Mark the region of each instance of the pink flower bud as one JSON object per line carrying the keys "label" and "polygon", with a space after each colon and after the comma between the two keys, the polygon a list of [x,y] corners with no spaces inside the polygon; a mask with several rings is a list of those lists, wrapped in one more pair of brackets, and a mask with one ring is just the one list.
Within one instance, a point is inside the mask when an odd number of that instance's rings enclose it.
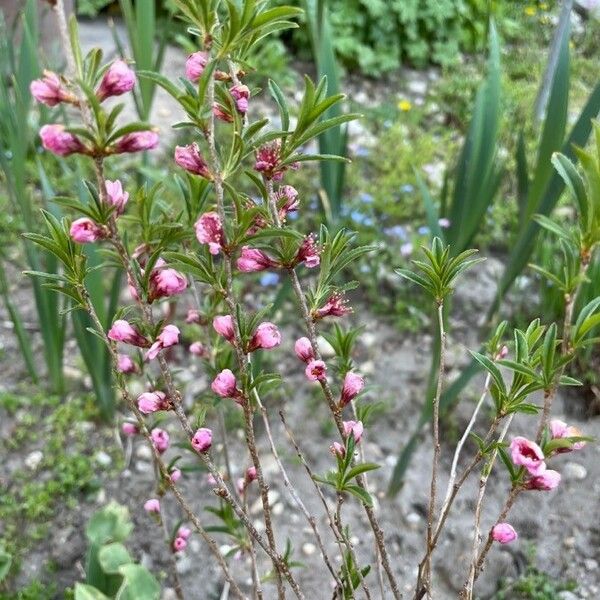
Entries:
{"label": "pink flower bud", "polygon": [[333,455],[338,457],[343,458],[345,457],[346,451],[344,446],[338,442],[334,442],[334,443],[330,445],[330,451]]}
{"label": "pink flower bud", "polygon": [[209,353],[205,346],[201,342],[197,341],[192,343],[189,348],[190,353],[196,356],[201,357],[208,357]]}
{"label": "pink flower bud", "polygon": [[223,247],[224,241],[224,233],[222,223],[219,215],[215,212],[209,212],[202,215],[195,224],[195,229],[197,240],[202,244],[208,244],[209,248],[209,252],[213,255],[217,255]]}
{"label": "pink flower bud", "polygon": [[144,414],[150,414],[168,408],[166,400],[166,395],[160,391],[155,391],[153,392],[146,392],[141,394],[137,399],[138,409]]}
{"label": "pink flower bud", "polygon": [[278,263],[270,258],[266,253],[258,249],[251,248],[248,246],[242,246],[241,254],[237,261],[237,266],[240,271],[248,273],[249,272],[257,272],[278,266]]}
{"label": "pink flower bud", "polygon": [[106,180],[105,185],[107,196],[107,203],[115,207],[115,214],[118,216],[124,213],[127,202],[129,197],[129,193],[123,191],[122,184],[119,180],[112,181]]}
{"label": "pink flower bud", "polygon": [[213,327],[217,333],[228,341],[228,342],[233,343],[235,338],[234,329],[233,318],[229,315],[220,315],[213,318]]}
{"label": "pink flower bud", "polygon": [[550,420],[550,431],[552,439],[561,439],[567,437],[568,425],[563,421],[556,419]]}
{"label": "pink flower bud", "polygon": [[201,323],[201,319],[199,311],[196,309],[189,309],[187,313],[186,319],[186,323],[191,324],[199,324]]}
{"label": "pink flower bud", "polygon": [[549,491],[555,489],[559,484],[561,480],[561,476],[559,472],[548,469],[540,475],[531,477],[526,483],[526,488],[530,490],[540,490]]}
{"label": "pink flower bud", "polygon": [[292,185],[285,185],[280,187],[276,195],[279,212],[280,221],[285,221],[288,213],[297,211],[299,206],[298,192]]}
{"label": "pink flower bud", "polygon": [[131,422],[124,422],[122,425],[122,430],[123,434],[129,437],[139,434],[138,426]]}
{"label": "pink flower bud", "polygon": [[216,103],[213,106],[213,115],[218,119],[224,122],[229,123],[233,122],[233,116],[228,112],[223,107]]}
{"label": "pink flower bud", "polygon": [[506,358],[507,355],[508,357],[509,350],[507,346],[505,345],[504,344],[498,353],[497,358],[498,359],[502,359]]}
{"label": "pink flower bud", "polygon": [[148,360],[153,360],[162,349],[178,344],[180,331],[175,325],[166,325],[161,332],[146,354],[145,359]]}
{"label": "pink flower bud", "polygon": [[512,441],[510,445],[511,456],[512,460],[515,465],[525,467],[530,474],[535,476],[540,475],[546,470],[546,465],[544,461],[544,455],[540,447],[536,443],[518,435]]}
{"label": "pink flower bud", "polygon": [[184,275],[172,268],[154,268],[149,279],[149,301],[152,302],[157,299],[165,297],[169,297],[183,293],[187,287],[187,280]]}
{"label": "pink flower bud", "polygon": [[82,217],[72,222],[70,229],[70,235],[74,242],[81,244],[91,243],[106,237],[106,233],[103,227],[87,217]]}
{"label": "pink flower bud", "polygon": [[234,398],[238,396],[239,392],[237,389],[237,384],[235,376],[230,369],[225,369],[216,376],[211,385],[211,388],[215,393],[224,398]]}
{"label": "pink flower bud", "polygon": [[518,537],[517,533],[511,525],[507,523],[498,523],[493,527],[492,532],[492,539],[502,544],[506,544],[511,542],[517,539]]}
{"label": "pink flower bud", "polygon": [[212,442],[212,431],[207,428],[199,428],[195,433],[193,437],[191,442],[192,446],[196,451],[200,453],[207,452],[211,448]]}
{"label": "pink flower bud", "polygon": [[59,156],[67,156],[74,153],[81,153],[86,154],[88,150],[78,137],[66,131],[64,125],[54,124],[49,124],[43,126],[40,130],[40,137],[44,148]]}
{"label": "pink flower bud", "polygon": [[206,478],[206,483],[210,486],[215,486],[218,484],[217,480],[212,473],[207,473]]}
{"label": "pink flower bud", "polygon": [[162,429],[158,428],[154,428],[150,435],[154,446],[157,451],[162,454],[169,448],[170,444],[170,438],[168,432]]}
{"label": "pink flower bud", "polygon": [[245,85],[241,84],[239,85],[235,85],[229,90],[236,103],[236,107],[239,113],[244,114],[247,112],[249,103],[250,93],[250,89]]}
{"label": "pink flower bud", "polygon": [[303,263],[308,268],[312,268],[317,267],[320,263],[320,256],[321,250],[318,246],[314,235],[310,234],[305,237],[304,240],[300,246],[296,255],[296,263]]}
{"label": "pink flower bud", "polygon": [[159,137],[157,132],[152,130],[143,131],[133,132],[125,135],[118,140],[117,141],[114,147],[114,153],[132,153],[154,149],[159,145]]}
{"label": "pink flower bud", "polygon": [[244,477],[240,477],[236,479],[235,485],[236,489],[239,495],[243,495],[245,492],[246,487],[246,483]]}
{"label": "pink flower bud", "polygon": [[281,335],[277,326],[270,322],[262,322],[257,328],[250,342],[248,351],[251,352],[257,349],[271,349],[281,344]]}
{"label": "pink flower bud", "polygon": [[245,478],[248,483],[250,483],[256,480],[257,478],[257,472],[256,467],[252,466],[247,469],[245,474]]}
{"label": "pink flower bud", "polygon": [[148,513],[156,513],[156,514],[160,513],[160,503],[158,499],[148,499],[144,504],[144,510]]}
{"label": "pink flower bud", "polygon": [[200,78],[209,60],[209,53],[204,51],[198,51],[188,56],[185,67],[186,76],[190,81],[195,82]]}
{"label": "pink flower bud", "polygon": [[170,471],[169,477],[171,482],[175,483],[181,478],[182,474],[181,470],[177,468],[175,468]]}
{"label": "pink flower bud", "polygon": [[341,394],[340,403],[342,407],[345,406],[353,400],[364,388],[364,380],[362,376],[356,373],[348,372],[345,377]]}
{"label": "pink flower bud", "polygon": [[360,421],[355,421],[351,420],[349,421],[344,421],[343,423],[344,433],[346,437],[352,435],[357,445],[361,440],[364,429],[363,423]]}
{"label": "pink flower bud", "polygon": [[129,374],[137,372],[137,366],[131,358],[127,355],[122,354],[118,354],[117,358],[118,362],[118,371],[125,374]]}
{"label": "pink flower bud", "polygon": [[352,312],[352,308],[348,307],[343,293],[337,292],[331,296],[323,306],[315,311],[313,311],[313,318],[318,319],[331,316],[341,317]]}
{"label": "pink flower bud", "polygon": [[321,360],[311,360],[308,364],[305,370],[305,374],[307,378],[311,381],[322,381],[326,380],[326,376],[327,368],[325,363]]}
{"label": "pink flower bud", "polygon": [[136,81],[135,72],[129,67],[125,61],[118,59],[113,62],[105,73],[102,79],[99,87],[96,93],[98,100],[101,102],[108,97],[121,95],[132,90]]}
{"label": "pink flower bud", "polygon": [[184,538],[182,539],[186,540],[190,538],[192,532],[188,527],[182,526],[178,529],[176,538],[177,537]]}
{"label": "pink flower bud", "polygon": [[294,349],[296,354],[299,359],[305,362],[311,361],[314,357],[314,352],[310,341],[307,337],[303,337],[298,339],[295,343]]}
{"label": "pink flower bud", "polygon": [[176,537],[173,542],[173,551],[176,552],[180,552],[184,550],[187,546],[187,542],[184,538],[180,537]]}
{"label": "pink flower bud", "polygon": [[139,347],[147,347],[149,344],[148,340],[142,335],[141,335],[137,329],[132,326],[125,320],[119,319],[114,322],[107,334],[107,337],[113,341],[127,343]]}
{"label": "pink flower bud", "polygon": [[212,177],[207,164],[200,153],[198,144],[194,143],[187,146],[177,146],[175,149],[175,162],[181,167],[189,172],[210,180]]}
{"label": "pink flower bud", "polygon": [[54,72],[45,70],[43,74],[43,78],[32,81],[30,85],[30,91],[35,100],[48,106],[52,107],[62,102],[77,103],[77,98],[65,88],[59,76]]}

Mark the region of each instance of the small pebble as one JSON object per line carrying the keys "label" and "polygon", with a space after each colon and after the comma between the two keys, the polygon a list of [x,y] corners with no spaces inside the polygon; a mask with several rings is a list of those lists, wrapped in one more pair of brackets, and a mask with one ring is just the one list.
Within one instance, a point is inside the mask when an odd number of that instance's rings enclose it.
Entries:
{"label": "small pebble", "polygon": [[587,472],[586,468],[582,465],[578,463],[574,462],[567,462],[563,470],[564,477],[568,480],[584,480],[587,476]]}
{"label": "small pebble", "polygon": [[313,544],[308,542],[302,545],[302,552],[306,555],[308,556],[313,555],[316,551],[317,547]]}
{"label": "small pebble", "polygon": [[591,559],[585,559],[584,563],[586,570],[591,571],[597,570],[598,568],[598,563],[596,560],[589,558]]}
{"label": "small pebble", "polygon": [[37,469],[43,459],[43,453],[38,450],[30,453],[25,459],[25,464],[29,469],[33,471]]}
{"label": "small pebble", "polygon": [[112,459],[109,454],[103,451],[100,451],[96,453],[95,458],[99,465],[104,466],[102,467],[107,467],[112,463]]}

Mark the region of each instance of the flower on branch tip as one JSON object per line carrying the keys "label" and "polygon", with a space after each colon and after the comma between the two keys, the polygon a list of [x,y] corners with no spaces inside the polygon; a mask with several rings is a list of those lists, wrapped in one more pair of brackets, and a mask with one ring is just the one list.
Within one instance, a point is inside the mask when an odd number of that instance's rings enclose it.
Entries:
{"label": "flower on branch tip", "polygon": [[74,242],[81,244],[92,243],[104,238],[107,236],[107,232],[106,228],[87,217],[82,217],[72,222],[70,229],[70,236]]}
{"label": "flower on branch tip", "polygon": [[152,392],[146,392],[137,397],[137,401],[138,409],[144,414],[149,414],[163,410],[169,409],[169,404],[166,398],[166,393],[159,391],[154,391]]}
{"label": "flower on branch tip", "polygon": [[196,451],[201,453],[206,452],[211,448],[212,444],[212,433],[211,429],[205,428],[199,428],[195,433],[191,441],[192,446]]}
{"label": "flower on branch tip", "polygon": [[199,243],[204,244],[208,244],[210,254],[217,255],[222,249],[225,242],[223,226],[219,215],[215,212],[207,212],[200,217],[195,224],[196,237]]}
{"label": "flower on branch tip", "polygon": [[125,320],[119,319],[114,322],[107,334],[108,338],[116,342],[121,342],[133,345],[139,347],[146,347],[150,345],[149,342],[138,330]]}
{"label": "flower on branch tip", "polygon": [[330,316],[341,317],[350,313],[354,310],[347,305],[347,301],[344,296],[343,292],[337,292],[333,294],[321,308],[312,311],[312,316],[314,320],[316,320]]}
{"label": "flower on branch tip", "polygon": [[232,86],[229,91],[235,101],[237,110],[241,114],[246,114],[249,105],[250,91],[247,85],[241,84]]}
{"label": "flower on branch tip", "polygon": [[[564,422],[558,419],[554,419],[549,423],[551,439],[560,439],[574,437],[582,437],[582,432],[577,427],[569,426]],[[572,443],[571,447],[559,448],[555,452],[564,453],[582,449],[586,444],[585,440]]]}
{"label": "flower on branch tip", "polygon": [[197,52],[190,54],[186,60],[185,69],[186,76],[190,81],[195,82],[200,78],[209,60],[210,54],[205,51],[197,51]]}
{"label": "flower on branch tip", "polygon": [[207,349],[201,341],[197,341],[192,343],[189,347],[190,353],[196,356],[203,358],[206,358],[210,355]]}
{"label": "flower on branch tip", "polygon": [[115,144],[112,150],[113,153],[134,153],[153,149],[157,147],[159,143],[159,137],[157,132],[153,130],[146,130],[144,131],[132,132],[121,137]]}
{"label": "flower on branch tip", "polygon": [[316,242],[316,236],[313,234],[309,234],[304,239],[298,250],[295,259],[296,264],[303,263],[308,268],[312,268],[317,267],[320,263],[320,255],[322,250]]}
{"label": "flower on branch tip", "polygon": [[182,474],[181,470],[177,468],[173,468],[170,472],[169,474],[169,478],[172,483],[175,483],[181,478]]}
{"label": "flower on branch tip", "polygon": [[42,78],[32,81],[30,85],[30,90],[31,94],[35,100],[48,106],[53,107],[61,102],[65,102],[74,104],[78,103],[77,97],[65,87],[59,75],[51,71],[44,70]]}
{"label": "flower on branch tip", "polygon": [[135,373],[139,370],[137,366],[130,356],[123,354],[118,354],[117,359],[118,366],[117,364],[118,371],[125,374],[130,374]]}
{"label": "flower on branch tip", "polygon": [[363,434],[364,428],[363,423],[360,421],[349,420],[343,422],[344,436],[348,437],[352,435],[356,444],[360,442]]}
{"label": "flower on branch tip", "polygon": [[335,442],[330,445],[330,452],[335,456],[340,458],[344,458],[346,454],[346,451],[345,446],[338,442]]}
{"label": "flower on branch tip", "polygon": [[226,123],[232,123],[234,119],[232,115],[222,106],[217,103],[213,104],[213,113],[214,117]]}
{"label": "flower on branch tip", "polygon": [[107,203],[115,208],[115,214],[118,216],[124,213],[126,204],[127,204],[129,197],[129,193],[123,191],[122,183],[118,180],[112,181],[106,179],[105,186],[107,196],[106,197]]}
{"label": "flower on branch tip", "polygon": [[295,343],[294,349],[296,354],[298,358],[304,362],[308,362],[314,359],[314,353],[312,345],[310,341],[307,337],[303,337],[298,339]]}
{"label": "flower on branch tip", "polygon": [[155,300],[165,297],[169,297],[183,293],[187,287],[188,283],[186,277],[174,269],[170,268],[165,268],[161,265],[152,270],[149,280],[148,300],[151,304]]}
{"label": "flower on branch tip", "polygon": [[257,471],[255,467],[251,465],[246,471],[243,477],[239,478],[236,483],[236,488],[239,494],[244,494],[249,484],[257,479]]}
{"label": "flower on branch tip", "polygon": [[127,421],[123,423],[121,428],[122,432],[125,436],[131,437],[138,434],[139,430],[136,424],[135,424],[131,422]]}
{"label": "flower on branch tip", "polygon": [[200,312],[196,309],[189,309],[185,320],[187,324],[201,324],[201,319]]}
{"label": "flower on branch tip", "polygon": [[153,428],[150,434],[153,445],[157,451],[162,454],[169,448],[170,444],[170,438],[168,432],[160,428]]}
{"label": "flower on branch tip", "polygon": [[[275,140],[258,149],[254,169],[259,172],[267,179],[272,179],[279,182],[283,177],[284,172],[289,168],[281,165],[282,160],[281,155],[281,140]],[[294,163],[288,167],[296,171],[299,167],[299,163]]]}
{"label": "flower on branch tip", "polygon": [[497,523],[492,530],[492,536],[493,540],[498,542],[502,544],[506,544],[511,542],[517,539],[518,535],[514,528],[508,523]]}
{"label": "flower on branch tip", "polygon": [[546,465],[544,461],[544,454],[538,444],[523,437],[517,436],[511,441],[510,448],[512,461],[515,465],[524,467],[533,476],[541,475],[546,469]]}
{"label": "flower on branch tip", "polygon": [[178,165],[189,172],[200,176],[209,180],[212,178],[208,165],[202,156],[199,147],[197,143],[193,143],[186,146],[176,146],[174,155],[175,161]]}
{"label": "flower on branch tip", "polygon": [[148,513],[153,513],[157,514],[160,513],[160,503],[158,499],[148,499],[144,504],[144,510]]}
{"label": "flower on branch tip", "polygon": [[280,345],[281,341],[281,334],[277,326],[270,322],[264,322],[259,324],[250,341],[248,349],[248,353],[258,349],[271,349]]}
{"label": "flower on branch tip", "polygon": [[279,263],[270,258],[266,253],[258,249],[247,246],[242,246],[241,254],[236,263],[239,270],[246,273],[253,272],[259,272],[271,268],[278,267]]}
{"label": "flower on branch tip", "polygon": [[59,156],[67,156],[74,153],[88,154],[89,150],[77,136],[71,133],[67,132],[65,126],[58,124],[47,124],[41,128],[39,134],[44,148]]}
{"label": "flower on branch tip", "polygon": [[311,381],[325,381],[326,379],[327,367],[324,361],[320,360],[310,360],[307,365],[305,372],[306,377]]}
{"label": "flower on branch tip", "polygon": [[182,552],[187,546],[187,542],[185,538],[177,536],[173,541],[172,548],[173,548],[173,552]]}
{"label": "flower on branch tip", "polygon": [[234,324],[231,315],[216,315],[213,320],[213,327],[217,333],[228,341],[228,342],[233,343],[235,338]]}
{"label": "flower on branch tip", "polygon": [[364,378],[360,375],[349,371],[345,376],[342,389],[340,401],[340,406],[343,407],[350,403],[364,388]]}
{"label": "flower on branch tip", "polygon": [[224,369],[217,375],[211,384],[211,388],[218,396],[225,398],[231,398],[238,399],[241,393],[237,386],[237,381],[235,376],[230,369]]}
{"label": "flower on branch tip", "polygon": [[180,330],[175,325],[169,324],[164,327],[146,354],[145,360],[153,360],[161,350],[175,345],[179,343]]}
{"label": "flower on branch tip", "polygon": [[285,221],[288,213],[294,212],[298,210],[300,202],[299,201],[299,193],[292,185],[283,185],[278,190],[276,194],[276,198],[279,214],[280,221]]}
{"label": "flower on branch tip", "polygon": [[132,90],[136,81],[135,72],[129,67],[125,61],[118,59],[113,62],[105,73],[102,79],[99,87],[96,93],[97,98],[101,102],[108,97],[121,95]]}
{"label": "flower on branch tip", "polygon": [[542,474],[530,477],[525,483],[526,490],[538,490],[549,491],[557,488],[560,483],[561,479],[560,473],[554,470],[546,469]]}

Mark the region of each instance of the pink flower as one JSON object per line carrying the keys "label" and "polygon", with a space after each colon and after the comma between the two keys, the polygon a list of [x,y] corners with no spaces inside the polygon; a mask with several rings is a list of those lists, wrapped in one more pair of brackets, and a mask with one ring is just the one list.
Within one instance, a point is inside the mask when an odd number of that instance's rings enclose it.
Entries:
{"label": "pink flower", "polygon": [[213,106],[213,115],[218,119],[224,122],[229,123],[233,122],[233,116],[228,112],[223,107],[216,103]]}
{"label": "pink flower", "polygon": [[559,472],[553,470],[547,469],[540,475],[531,477],[526,483],[526,488],[530,490],[542,490],[547,491],[555,489],[559,484],[561,480],[561,476]]}
{"label": "pink flower", "polygon": [[223,247],[224,241],[224,232],[221,220],[219,216],[216,212],[209,212],[202,215],[195,224],[196,239],[202,244],[208,244],[209,248],[209,252],[213,255],[217,255]]}
{"label": "pink flower", "polygon": [[124,422],[122,425],[122,430],[123,434],[129,437],[133,436],[139,433],[138,427],[133,423],[131,422]]}
{"label": "pink flower", "polygon": [[209,450],[212,444],[212,431],[207,428],[199,428],[195,433],[193,437],[191,442],[192,446],[196,451],[201,453],[206,452]]}
{"label": "pink flower", "polygon": [[216,479],[212,473],[207,473],[206,476],[206,483],[211,486],[216,486],[218,483],[217,479]]}
{"label": "pink flower", "polygon": [[510,524],[506,523],[498,523],[493,527],[492,532],[492,539],[502,544],[506,544],[512,542],[518,538],[518,534]]}
{"label": "pink flower", "polygon": [[204,51],[198,51],[188,56],[185,67],[186,76],[190,81],[195,82],[200,78],[209,60],[209,53]]}
{"label": "pink flower", "polygon": [[181,470],[177,468],[175,468],[170,471],[169,477],[171,482],[175,483],[181,478],[182,474]]}
{"label": "pink flower", "polygon": [[336,316],[338,317],[343,316],[352,312],[351,308],[347,306],[347,303],[342,292],[337,292],[332,295],[322,307],[313,312],[313,318],[318,319],[330,316]]}
{"label": "pink flower", "polygon": [[177,533],[177,537],[183,538],[185,540],[189,539],[191,535],[192,531],[188,528],[184,526],[182,526],[178,529]]}
{"label": "pink flower", "polygon": [[194,143],[187,146],[177,146],[175,149],[175,162],[181,167],[189,172],[200,176],[210,180],[212,177],[207,164],[200,153],[198,144]]}
{"label": "pink flower", "polygon": [[257,328],[250,342],[248,351],[251,352],[257,349],[271,349],[281,344],[281,335],[276,325],[270,322],[262,322]]}
{"label": "pink flower", "polygon": [[498,353],[496,358],[499,360],[502,359],[506,358],[507,355],[508,357],[509,350],[507,346],[505,345],[503,345]]}
{"label": "pink flower", "polygon": [[228,342],[233,343],[235,338],[233,319],[230,315],[220,315],[213,318],[213,327],[217,333],[228,341]]}
{"label": "pink flower", "polygon": [[44,148],[59,156],[67,156],[74,153],[88,153],[87,149],[78,137],[66,131],[64,125],[54,124],[49,124],[42,127],[39,134]]}
{"label": "pink flower", "polygon": [[450,220],[446,218],[440,218],[438,221],[439,226],[442,228],[449,228],[451,224]]}
{"label": "pink flower", "polygon": [[218,395],[224,398],[234,398],[238,396],[239,392],[237,389],[237,382],[235,376],[232,371],[228,369],[225,369],[219,373],[213,381],[210,388]]}
{"label": "pink flower", "polygon": [[190,353],[196,356],[201,357],[207,357],[209,353],[205,346],[201,342],[197,341],[192,343],[189,348]]}
{"label": "pink flower", "polygon": [[129,197],[129,193],[123,191],[122,184],[119,180],[112,181],[106,180],[105,185],[107,196],[107,203],[115,207],[115,213],[117,216],[123,214]]}
{"label": "pink flower", "polygon": [[536,443],[518,435],[511,441],[510,448],[512,461],[516,465],[525,467],[530,474],[535,476],[540,475],[546,470],[546,465],[544,461],[544,455],[540,447]]}
{"label": "pink flower", "polygon": [[101,102],[108,97],[121,95],[132,90],[136,81],[135,72],[129,67],[125,61],[118,59],[113,62],[105,73],[102,79],[99,87],[96,93],[98,100]]}
{"label": "pink flower", "polygon": [[250,93],[249,89],[246,85],[241,84],[235,85],[229,90],[236,103],[236,107],[239,113],[244,114],[247,112],[249,103]]}
{"label": "pink flower", "polygon": [[193,324],[199,324],[201,323],[201,319],[199,311],[196,309],[189,309],[187,313],[186,319],[186,323]]}
{"label": "pink flower", "polygon": [[305,237],[296,254],[296,263],[303,263],[308,268],[312,268],[317,267],[320,263],[320,256],[321,250],[316,242],[316,237],[312,234],[310,234]]}
{"label": "pink flower", "polygon": [[82,217],[72,222],[70,229],[70,235],[74,242],[81,244],[87,243],[91,243],[106,237],[106,233],[103,227],[87,217]]}
{"label": "pink flower", "polygon": [[158,132],[151,130],[143,131],[133,132],[125,135],[118,140],[117,141],[114,147],[114,153],[132,153],[154,149],[158,146],[159,140]]}
{"label": "pink flower", "polygon": [[[572,437],[580,437],[582,434],[580,430],[573,426],[568,426],[565,422],[555,419],[550,422],[550,431],[552,439],[560,439]],[[561,448],[557,449],[558,454],[582,449],[586,444],[585,440],[573,443],[569,448]]]}
{"label": "pink flower", "polygon": [[148,340],[142,335],[141,335],[137,329],[132,326],[125,320],[119,319],[114,322],[107,334],[107,337],[113,341],[127,343],[139,347],[147,347],[149,344]]}
{"label": "pink flower", "polygon": [[32,81],[30,85],[30,91],[35,100],[48,106],[52,107],[62,102],[77,103],[77,98],[65,88],[59,76],[55,73],[46,69],[43,73],[43,78]]}
{"label": "pink flower", "polygon": [[170,440],[168,432],[162,429],[158,428],[154,428],[151,432],[151,436],[152,442],[155,448],[158,452],[162,454],[169,448],[170,444]]}
{"label": "pink flower", "polygon": [[174,325],[170,324],[165,326],[146,354],[146,360],[153,360],[162,349],[170,347],[179,343],[180,330]]}
{"label": "pink flower", "polygon": [[173,542],[173,551],[176,552],[180,552],[184,550],[187,546],[187,542],[184,538],[180,537],[176,537]]}
{"label": "pink flower", "polygon": [[345,406],[353,400],[364,388],[364,379],[361,375],[352,372],[348,372],[345,377],[341,394],[340,403],[341,407]]}
{"label": "pink flower", "polygon": [[259,148],[256,155],[256,161],[254,167],[255,170],[262,173],[265,178],[270,179],[280,180],[286,168],[280,166],[281,158],[281,140],[276,140]]}
{"label": "pink flower", "polygon": [[251,248],[248,246],[242,246],[241,254],[237,261],[237,266],[240,271],[248,273],[251,272],[257,272],[278,266],[278,263],[270,258],[266,253],[258,249]]}
{"label": "pink flower", "polygon": [[131,358],[127,355],[122,354],[118,354],[117,358],[118,362],[118,371],[122,373],[127,374],[135,373],[137,370],[137,366]]}
{"label": "pink flower", "polygon": [[322,381],[326,380],[326,376],[327,368],[325,363],[321,360],[310,360],[305,370],[306,377],[311,381]]}
{"label": "pink flower", "polygon": [[334,442],[334,443],[330,445],[330,451],[333,455],[338,457],[340,458],[344,458],[346,453],[346,451],[344,445],[343,445],[338,442]]}
{"label": "pink flower", "polygon": [[159,391],[152,392],[146,392],[141,394],[137,399],[138,409],[144,414],[150,414],[168,408],[168,404],[166,400],[166,393]]}
{"label": "pink flower", "polygon": [[256,467],[252,466],[247,469],[245,474],[245,478],[248,483],[255,481],[257,478],[257,472]]}
{"label": "pink flower", "polygon": [[364,429],[363,423],[360,421],[349,420],[351,421],[344,421],[343,423],[344,433],[346,437],[352,435],[357,445],[361,440]]}
{"label": "pink flower", "polygon": [[292,185],[285,185],[280,187],[277,193],[277,200],[279,208],[279,216],[281,221],[285,221],[288,213],[296,211],[299,206],[298,192]]}
{"label": "pink flower", "polygon": [[239,495],[241,495],[245,493],[246,483],[244,477],[240,477],[236,479],[235,485],[236,489]]}
{"label": "pink flower", "polygon": [[183,293],[187,287],[187,281],[186,277],[174,269],[170,268],[154,268],[149,279],[149,289],[148,300],[152,302],[157,299],[164,297],[169,297]]}
{"label": "pink flower", "polygon": [[307,337],[303,337],[298,339],[295,343],[294,349],[296,354],[298,358],[304,362],[310,362],[314,357],[314,353],[312,345],[310,341]]}
{"label": "pink flower", "polygon": [[148,513],[160,513],[160,503],[158,499],[148,499],[144,504],[144,510]]}

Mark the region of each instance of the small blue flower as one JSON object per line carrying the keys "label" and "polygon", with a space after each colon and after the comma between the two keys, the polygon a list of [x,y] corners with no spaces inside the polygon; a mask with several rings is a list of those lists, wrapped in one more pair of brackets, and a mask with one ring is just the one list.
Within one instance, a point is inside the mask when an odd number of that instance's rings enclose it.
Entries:
{"label": "small blue flower", "polygon": [[364,264],[360,266],[360,270],[362,273],[366,273],[370,272],[371,269],[369,265],[365,264]]}
{"label": "small blue flower", "polygon": [[406,230],[402,225],[396,225],[385,229],[384,232],[388,235],[392,237],[396,237],[402,240],[406,240],[408,236]]}
{"label": "small blue flower", "polygon": [[413,192],[414,191],[414,187],[410,184],[404,184],[400,189],[401,192],[404,193],[408,194]]}
{"label": "small blue flower", "polygon": [[359,195],[361,202],[369,204],[373,202],[374,201],[374,197],[370,194],[366,192],[360,192]]}
{"label": "small blue flower", "polygon": [[417,230],[420,235],[425,235],[429,234],[430,230],[429,227],[425,226],[421,226]]}
{"label": "small blue flower", "polygon": [[279,282],[280,278],[278,274],[273,272],[267,272],[262,274],[259,281],[261,285],[266,286],[270,286],[275,285]]}
{"label": "small blue flower", "polygon": [[367,148],[363,146],[357,146],[354,152],[355,156],[360,157],[367,157],[369,156],[371,151]]}

